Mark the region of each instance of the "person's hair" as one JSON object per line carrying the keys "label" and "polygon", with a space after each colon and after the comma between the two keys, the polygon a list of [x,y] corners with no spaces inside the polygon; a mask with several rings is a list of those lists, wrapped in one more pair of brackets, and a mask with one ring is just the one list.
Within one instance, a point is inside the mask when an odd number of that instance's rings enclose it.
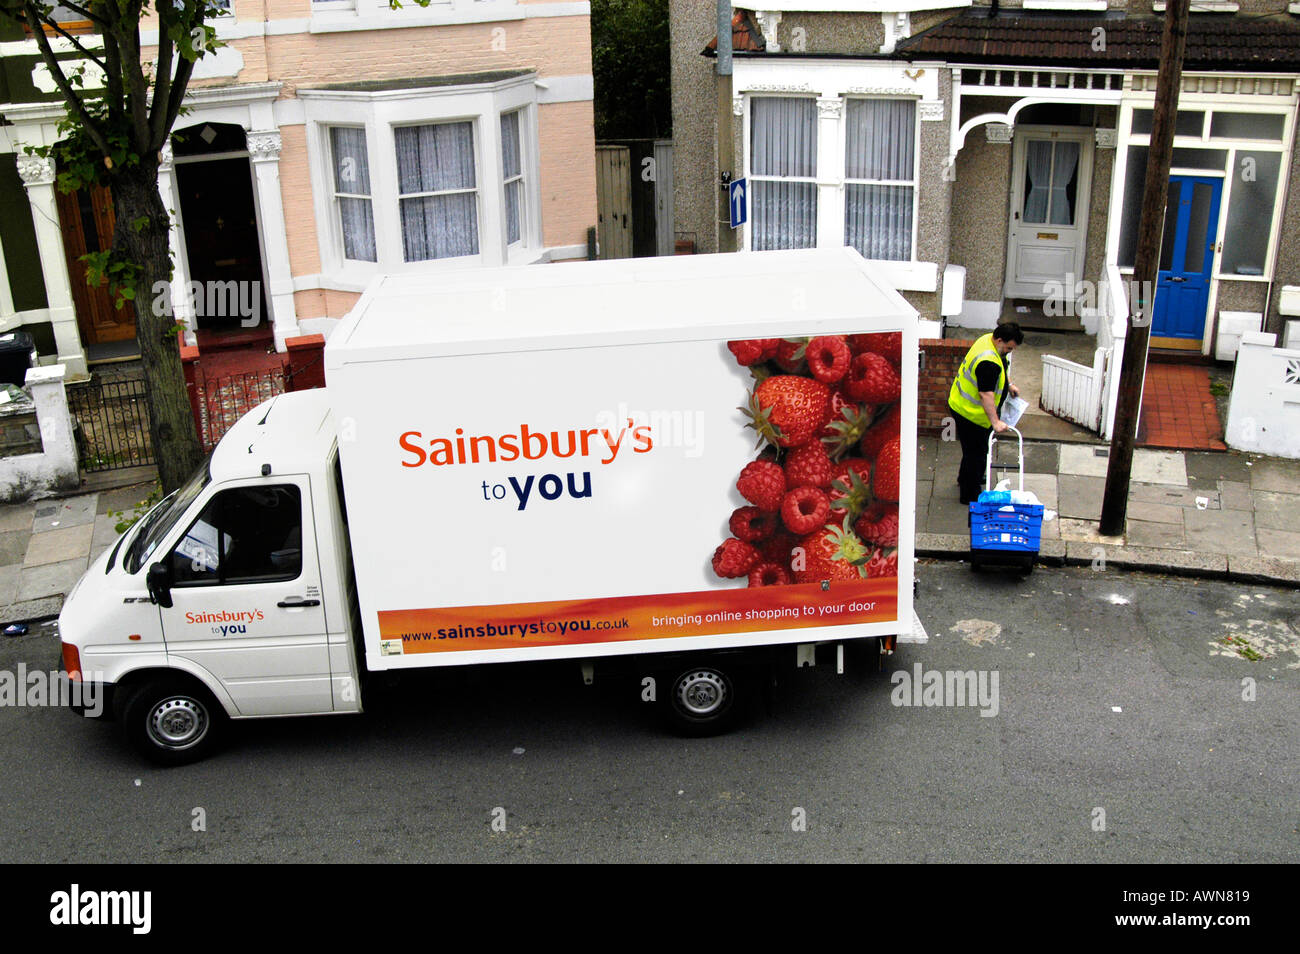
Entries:
{"label": "person's hair", "polygon": [[998,340],[1005,341],[1013,341],[1018,345],[1023,343],[1024,334],[1017,322],[1005,322],[1000,324],[993,330],[993,337]]}

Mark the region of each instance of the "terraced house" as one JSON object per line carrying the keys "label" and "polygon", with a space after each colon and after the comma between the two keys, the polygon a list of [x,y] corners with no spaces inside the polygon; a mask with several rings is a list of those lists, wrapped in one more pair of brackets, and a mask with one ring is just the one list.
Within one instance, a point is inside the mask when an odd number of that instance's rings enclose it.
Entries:
{"label": "terraced house", "polygon": [[[1164,12],[1164,0],[870,0],[785,0],[773,10],[739,10],[734,23],[734,138],[740,173],[749,177],[752,206],[740,243],[748,249],[852,245],[890,271],[898,287],[927,316],[970,328],[991,328],[1015,301],[1046,300],[1096,332],[1109,307],[1103,279],[1132,274]],[[1168,197],[1152,347],[1232,358],[1232,345],[1242,331],[1285,332],[1287,316],[1299,313],[1300,244],[1285,240],[1300,228],[1300,167],[1294,146],[1300,58],[1300,5],[1282,0],[1193,0]],[[716,150],[712,4],[672,0],[676,228],[704,251],[716,247]]]}
{"label": "terraced house", "polygon": [[[174,217],[172,304],[193,338],[262,335],[282,350],[285,338],[332,329],[376,273],[549,261],[586,256],[586,231],[596,220],[589,3],[540,0],[440,0],[393,10],[386,0],[231,0],[215,28],[224,45],[201,59],[158,180],[163,198]],[[117,309],[105,290],[86,287],[78,257],[110,241],[113,211],[106,191],[58,192],[53,162],[23,154],[23,146],[54,143],[63,109],[54,85],[25,29],[9,22],[0,38],[0,332],[23,326],[32,333],[44,360],[65,363],[72,374],[85,373],[87,361],[131,350],[135,331],[131,312]],[[91,28],[68,10],[65,25],[93,49]],[[158,34],[145,22],[143,56],[151,58]],[[75,61],[75,49],[56,36],[52,45]]]}

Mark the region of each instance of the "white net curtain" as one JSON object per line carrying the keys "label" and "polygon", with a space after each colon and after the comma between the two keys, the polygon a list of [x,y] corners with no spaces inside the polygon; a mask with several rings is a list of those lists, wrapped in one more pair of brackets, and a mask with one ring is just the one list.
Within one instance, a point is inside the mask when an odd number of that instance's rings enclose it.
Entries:
{"label": "white net curtain", "polygon": [[[904,99],[850,99],[845,103],[844,200],[845,204],[844,243],[858,249],[868,259],[911,260],[915,192],[916,102]],[[751,247],[756,250],[815,247],[817,240],[818,192],[818,113],[816,99],[790,97],[756,97],[751,104]]]}
{"label": "white net curtain", "polygon": [[874,100],[850,99],[845,107],[845,244],[853,246],[868,259],[910,260],[912,255],[915,152],[915,103],[910,100]]}
{"label": "white net curtain", "polygon": [[751,245],[754,250],[810,248],[816,245],[817,189],[815,180],[817,156],[817,113],[815,100],[805,98],[759,97],[752,103],[751,170]]}
{"label": "white net curtain", "polygon": [[522,166],[519,113],[513,112],[501,115],[502,160],[507,234],[507,243],[512,244],[521,240],[521,219],[523,200]]}
{"label": "white net curtain", "polygon": [[469,121],[395,128],[395,135],[404,257],[407,262],[475,255],[479,250],[475,161],[472,125]]}
{"label": "white net curtain", "polygon": [[371,188],[365,128],[333,127],[330,132],[334,166],[335,191],[343,239],[344,257],[351,260],[375,262],[377,258],[374,220],[370,194]]}
{"label": "white net curtain", "polygon": [[1028,224],[1046,224],[1068,226],[1074,225],[1074,203],[1073,186],[1077,172],[1081,144],[1071,141],[1030,140],[1027,144],[1023,210],[1021,219]]}

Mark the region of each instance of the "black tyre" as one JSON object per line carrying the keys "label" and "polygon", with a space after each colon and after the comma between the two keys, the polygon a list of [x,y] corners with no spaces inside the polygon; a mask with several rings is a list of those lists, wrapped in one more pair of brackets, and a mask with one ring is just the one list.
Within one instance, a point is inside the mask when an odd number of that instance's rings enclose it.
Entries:
{"label": "black tyre", "polygon": [[122,708],[122,725],[128,741],[147,758],[158,764],[171,766],[191,763],[205,758],[215,748],[225,722],[225,714],[207,691],[191,681],[175,678],[162,678],[147,682],[130,693]]}
{"label": "black tyre", "polygon": [[720,734],[734,726],[742,710],[742,703],[747,696],[750,680],[738,677],[737,671],[706,662],[686,667],[679,666],[667,672],[664,685],[667,690],[661,697],[662,712],[670,728],[679,734],[698,737]]}

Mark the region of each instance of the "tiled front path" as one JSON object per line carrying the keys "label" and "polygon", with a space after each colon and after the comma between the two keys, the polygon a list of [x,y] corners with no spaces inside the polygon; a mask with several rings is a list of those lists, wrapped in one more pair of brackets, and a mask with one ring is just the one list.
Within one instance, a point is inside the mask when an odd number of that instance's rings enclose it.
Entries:
{"label": "tiled front path", "polygon": [[1200,366],[1152,362],[1148,364],[1143,396],[1138,443],[1142,447],[1187,450],[1225,450],[1222,425],[1219,419],[1207,369]]}

